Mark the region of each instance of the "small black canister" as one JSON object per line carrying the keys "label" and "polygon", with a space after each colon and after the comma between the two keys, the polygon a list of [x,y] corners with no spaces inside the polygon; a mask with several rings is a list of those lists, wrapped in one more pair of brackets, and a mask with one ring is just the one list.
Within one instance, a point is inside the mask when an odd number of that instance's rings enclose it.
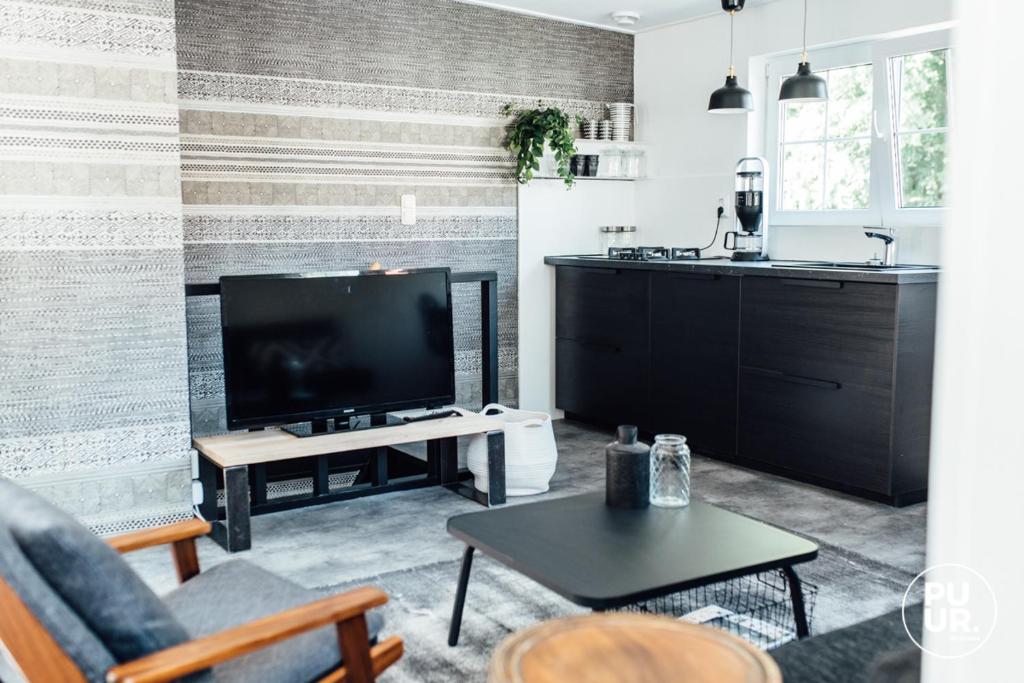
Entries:
{"label": "small black canister", "polygon": [[606,504],[611,507],[636,509],[648,507],[650,499],[650,446],[637,441],[638,431],[637,426],[623,425],[617,429],[617,441],[610,443],[606,448]]}

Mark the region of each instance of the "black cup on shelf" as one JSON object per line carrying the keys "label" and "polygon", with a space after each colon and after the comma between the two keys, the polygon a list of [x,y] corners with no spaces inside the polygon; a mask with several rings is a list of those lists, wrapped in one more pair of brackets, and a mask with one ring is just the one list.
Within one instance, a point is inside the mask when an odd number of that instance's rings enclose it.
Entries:
{"label": "black cup on shelf", "polygon": [[585,155],[586,159],[586,171],[584,175],[591,177],[595,177],[598,175],[599,159],[599,155]]}
{"label": "black cup on shelf", "polygon": [[577,154],[571,157],[570,162],[570,172],[575,176],[585,175],[586,156]]}

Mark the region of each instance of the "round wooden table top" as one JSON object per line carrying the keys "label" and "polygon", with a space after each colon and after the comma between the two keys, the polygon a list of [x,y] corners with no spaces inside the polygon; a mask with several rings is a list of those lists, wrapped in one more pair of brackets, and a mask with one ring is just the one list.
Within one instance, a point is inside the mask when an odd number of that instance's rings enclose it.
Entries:
{"label": "round wooden table top", "polygon": [[491,662],[487,683],[623,683],[684,683],[782,683],[780,671],[772,658],[744,640],[715,628],[691,624],[666,617],[648,615],[608,613],[551,620],[512,634],[500,645]]}

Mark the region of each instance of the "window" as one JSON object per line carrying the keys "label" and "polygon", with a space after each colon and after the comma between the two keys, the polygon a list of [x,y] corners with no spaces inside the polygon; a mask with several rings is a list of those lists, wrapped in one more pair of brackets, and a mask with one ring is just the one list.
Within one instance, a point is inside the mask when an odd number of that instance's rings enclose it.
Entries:
{"label": "window", "polygon": [[868,64],[826,70],[818,74],[828,81],[830,97],[828,102],[785,105],[782,114],[782,145],[780,154],[782,187],[781,209],[785,211],[803,211],[845,209],[869,209],[870,169],[872,67]]}
{"label": "window", "polygon": [[828,81],[830,98],[822,103],[779,103],[777,96],[780,84],[794,71],[794,55],[771,60],[768,65],[766,139],[769,161],[776,176],[771,223],[778,225],[871,224],[940,224],[945,195],[945,177],[949,115],[950,53],[948,32],[937,32],[926,35],[818,51],[810,56],[816,73]]}
{"label": "window", "polygon": [[900,208],[944,207],[946,156],[948,125],[948,77],[949,49],[942,49],[898,56],[890,58],[890,73],[893,131],[894,171],[897,187],[896,197]]}

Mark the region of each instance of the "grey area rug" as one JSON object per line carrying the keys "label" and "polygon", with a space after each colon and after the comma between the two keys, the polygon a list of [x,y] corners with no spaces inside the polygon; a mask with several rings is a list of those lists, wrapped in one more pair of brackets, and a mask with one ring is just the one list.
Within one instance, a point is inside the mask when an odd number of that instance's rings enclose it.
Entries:
{"label": "grey area rug", "polygon": [[[490,656],[504,638],[513,632],[547,619],[587,612],[526,577],[511,570],[478,552],[474,560],[459,645],[453,648],[446,643],[460,560],[445,561],[320,588],[329,594],[368,584],[380,586],[391,598],[384,610],[387,622],[384,635],[399,634],[405,642],[405,656],[383,679],[388,681],[417,682],[484,681]],[[817,560],[796,567],[801,579],[819,587],[811,626],[812,634],[829,631],[861,621],[898,607],[913,573],[816,540],[821,548]]]}

